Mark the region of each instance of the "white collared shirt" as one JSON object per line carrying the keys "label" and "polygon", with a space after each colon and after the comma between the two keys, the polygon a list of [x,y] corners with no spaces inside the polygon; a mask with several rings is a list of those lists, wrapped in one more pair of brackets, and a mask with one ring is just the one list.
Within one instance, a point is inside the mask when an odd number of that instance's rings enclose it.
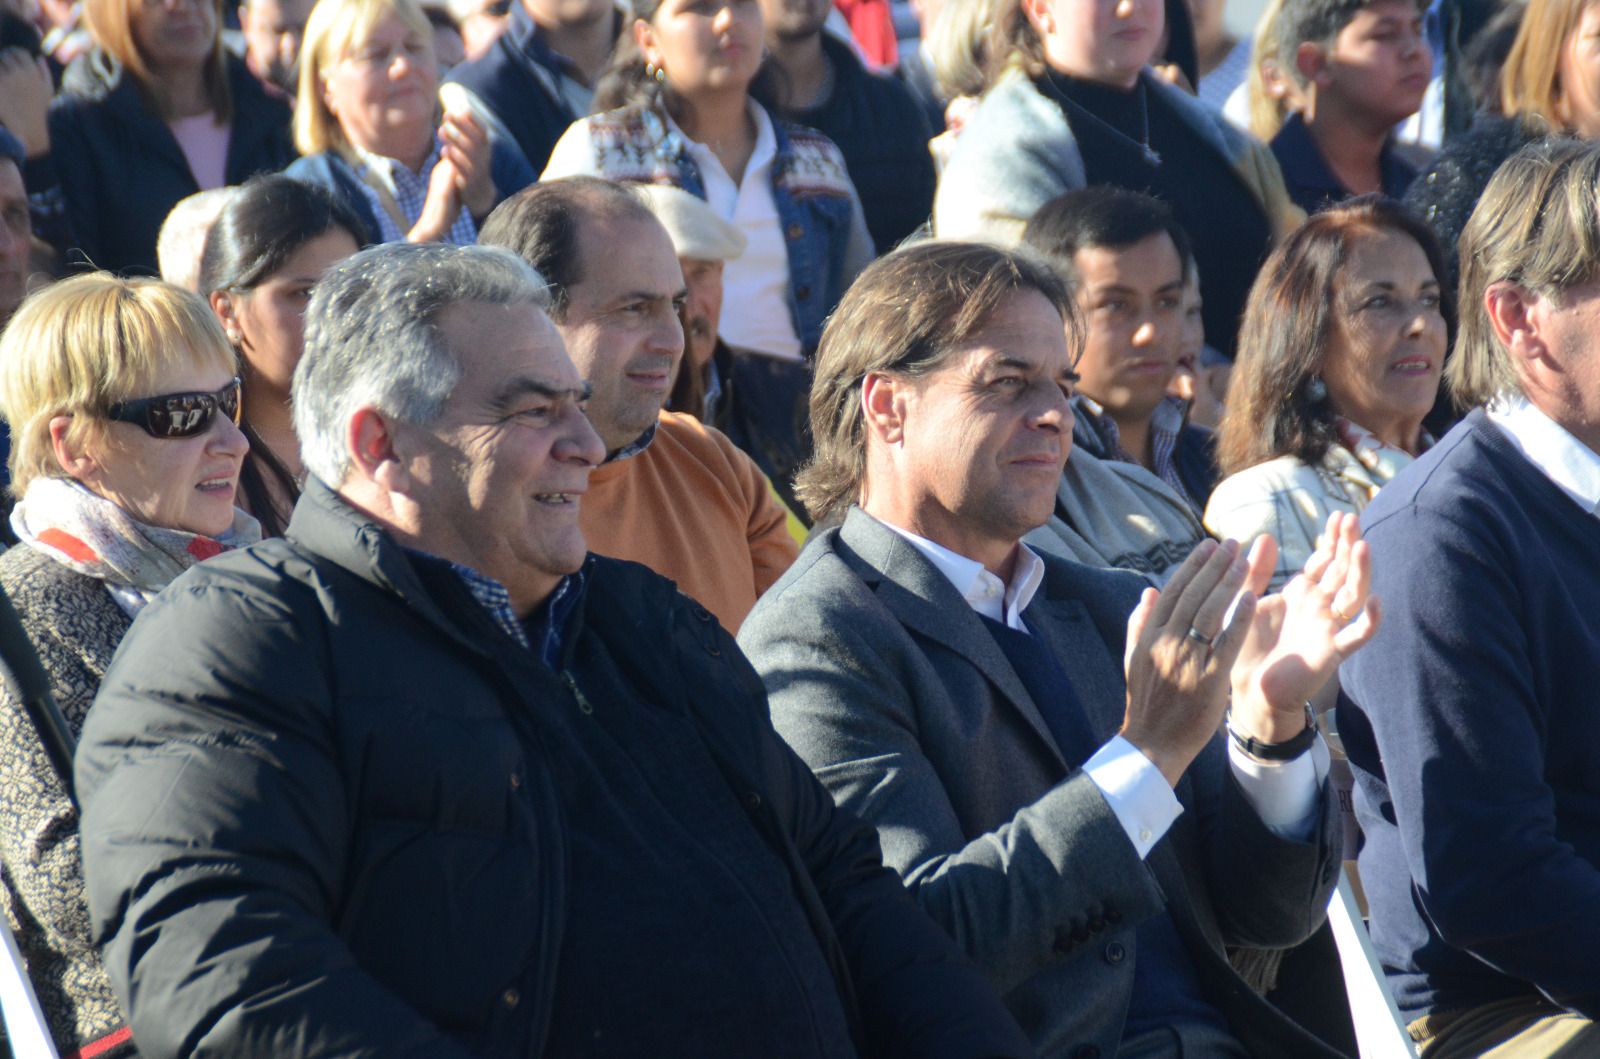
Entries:
{"label": "white collared shirt", "polygon": [[778,148],[772,121],[766,110],[752,99],[748,104],[757,139],[741,180],[736,184],[711,149],[687,136],[669,116],[668,126],[682,137],[688,153],[699,169],[708,204],[720,216],[740,229],[748,239],[744,254],[725,263],[723,307],[718,335],[731,346],[789,360],[802,361],[802,349],[789,307],[790,278],[787,245],[772,186],[772,170]]}
{"label": "white collared shirt", "polygon": [[1600,517],[1600,455],[1579,440],[1520,394],[1500,396],[1487,407],[1486,415],[1511,441],[1526,458],[1585,511]]}
{"label": "white collared shirt", "polygon": [[[1100,790],[1142,860],[1184,810],[1162,773],[1136,746],[1116,734],[1083,764],[1083,771]],[[1319,735],[1312,752],[1283,763],[1264,763],[1247,757],[1229,739],[1229,759],[1243,794],[1269,829],[1287,839],[1303,840],[1314,831],[1319,816],[1318,793],[1329,768],[1327,746]],[[1042,584],[1045,566],[1037,554],[1020,541],[1010,586],[978,562],[889,522],[882,522],[930,561],[980,614],[1018,631],[1029,632],[1021,617]]]}

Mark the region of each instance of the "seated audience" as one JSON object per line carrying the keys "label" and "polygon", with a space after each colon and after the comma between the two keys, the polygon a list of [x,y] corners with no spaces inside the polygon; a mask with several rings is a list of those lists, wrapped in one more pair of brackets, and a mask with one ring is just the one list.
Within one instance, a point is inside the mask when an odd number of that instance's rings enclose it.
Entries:
{"label": "seated audience", "polygon": [[1003,0],[992,23],[985,58],[997,74],[967,122],[943,171],[935,200],[934,231],[943,239],[981,238],[1015,243],[1028,219],[1047,202],[1067,191],[1102,184],[1144,191],[1167,203],[1192,241],[1204,292],[1206,334],[1219,350],[1232,356],[1240,311],[1255,273],[1276,239],[1302,218],[1288,197],[1276,162],[1264,146],[1233,128],[1201,101],[1146,70],[1162,41],[1165,16],[1160,2],[1127,0],[1092,18],[1095,8],[1046,0]]}
{"label": "seated audience", "polygon": [[1456,291],[1459,272],[1457,249],[1465,225],[1497,168],[1524,145],[1551,133],[1590,139],[1600,137],[1600,93],[1593,88],[1587,46],[1600,32],[1600,5],[1590,0],[1530,0],[1500,75],[1500,112],[1480,114],[1469,129],[1448,139],[1428,169],[1411,185],[1404,201],[1430,225],[1445,252],[1448,275],[1441,277],[1448,289]]}
{"label": "seated audience", "polygon": [[291,419],[290,384],[303,349],[303,315],[312,290],[326,269],[356,252],[367,239],[361,219],[324,189],[279,174],[255,179],[238,188],[222,212],[206,242],[199,282],[239,359],[245,413],[240,425],[251,446],[240,474],[239,505],[259,520],[265,537],[284,533],[305,473]]}
{"label": "seated audience", "polygon": [[245,46],[244,59],[251,72],[279,98],[291,101],[295,94],[298,57],[308,18],[313,5],[312,0],[242,0],[238,7],[239,23]]}
{"label": "seated audience", "polygon": [[161,278],[165,281],[193,293],[200,293],[200,265],[208,234],[218,215],[235,190],[232,186],[198,192],[179,201],[167,215],[160,228],[157,241],[157,257]]}
{"label": "seated audience", "polygon": [[531,183],[534,175],[513,144],[491,144],[479,122],[464,109],[447,110],[441,123],[432,27],[416,0],[321,0],[312,11],[302,48],[298,100],[295,111],[295,140],[304,156],[287,170],[291,176],[326,187],[352,209],[378,241],[473,243],[479,224],[502,198]]}
{"label": "seated audience", "polygon": [[142,1055],[280,1056],[285,1053],[462,1056],[582,1055],[809,1056],[1022,1057],[1027,1045],[983,981],[882,866],[873,829],[841,810],[770,727],[762,689],[730,637],[667,581],[635,564],[587,556],[578,503],[605,447],[581,410],[588,390],[547,316],[544,281],[504,250],[394,244],[369,249],[330,271],[313,293],[294,391],[295,422],[311,472],[288,535],[206,564],[140,617],[105,678],[77,757],[91,915]]}
{"label": "seated audience", "polygon": [[450,72],[449,82],[462,86],[473,111],[494,139],[503,139],[516,146],[536,173],[544,170],[554,146],[568,127],[590,112],[597,81],[610,62],[626,21],[615,0],[512,0],[508,27],[482,55]]}
{"label": "seated audience", "polygon": [[113,271],[157,272],[156,244],[161,223],[175,204],[192,193],[239,182],[256,173],[280,169],[293,158],[287,105],[272,98],[222,42],[220,0],[178,6],[134,0],[85,0],[84,13],[98,47],[73,65],[49,114],[47,154],[30,165],[32,195],[63,199],[70,262]]}
{"label": "seated audience", "polygon": [[1186,233],[1163,203],[1133,191],[1101,186],[1067,193],[1042,206],[1025,227],[1024,244],[1044,257],[1073,294],[1084,330],[1083,354],[1076,364],[1074,446],[1098,458],[1137,463],[1156,475],[1199,514],[1217,478],[1211,431],[1186,423],[1184,404],[1167,396],[1185,334],[1184,291],[1193,259]]}
{"label": "seated audience", "polygon": [[920,106],[902,81],[869,70],[849,44],[824,31],[824,23],[833,6],[830,0],[760,0],[765,26],[765,42],[775,66],[774,86],[778,113],[788,120],[820,131],[840,148],[861,203],[873,244],[887,252],[929,222],[935,186],[934,161],[927,144],[934,132],[927,127]]}
{"label": "seated audience", "polygon": [[626,187],[593,178],[573,178],[528,189],[496,211],[483,233],[483,243],[512,249],[552,285],[551,317],[570,357],[593,391],[585,410],[605,446],[606,457],[590,476],[579,519],[586,542],[594,553],[636,561],[673,580],[734,632],[759,597],[787,569],[797,553],[782,506],[772,497],[760,468],[722,433],[689,415],[664,411],[662,407],[685,346],[679,314],[687,289],[670,237],[645,204]]}
{"label": "seated audience", "polygon": [[1288,117],[1271,142],[1291,199],[1309,215],[1357,194],[1381,193],[1395,198],[1403,195],[1416,175],[1416,168],[1401,155],[1393,141],[1394,127],[1418,111],[1430,83],[1432,57],[1421,26],[1427,0],[1287,0],[1278,20],[1279,48],[1290,73],[1301,85],[1303,105]]}
{"label": "seated audience", "polygon": [[826,136],[775,117],[753,94],[753,84],[764,75],[761,6],[739,0],[641,0],[633,5],[635,17],[595,105],[615,107],[575,123],[556,145],[543,179],[584,173],[626,182],[673,184],[701,197],[748,237],[747,251],[725,268],[726,299],[720,332],[734,353],[734,381],[751,403],[752,419],[764,424],[759,446],[775,480],[789,480],[810,454],[804,428],[810,364],[824,321],[852,279],[872,258],[873,248],[843,156]]}
{"label": "seated audience", "polygon": [[990,975],[1042,1055],[1331,1056],[1336,1054],[1267,1004],[1229,968],[1224,946],[1292,946],[1317,928],[1337,871],[1338,823],[1325,782],[1327,753],[1304,704],[1376,627],[1376,609],[1366,601],[1367,561],[1352,518],[1330,521],[1330,544],[1284,596],[1255,602],[1272,560],[1272,544],[1202,543],[1160,594],[1128,572],[1097,570],[1033,553],[1019,539],[1048,519],[1071,444],[1070,294],[1045,267],[1006,251],[977,244],[933,244],[903,249],[868,268],[829,323],[819,355],[812,411],[818,454],[800,486],[823,530],[747,620],[739,640],[767,684],[775,724],[844,807],[878,826],[886,855],[921,904]]}
{"label": "seated audience", "polygon": [[1594,336],[1600,315],[1600,146],[1567,142],[1532,146],[1513,156],[1492,179],[1462,236],[1462,340],[1445,373],[1458,403],[1475,410],[1380,493],[1361,517],[1389,620],[1371,649],[1343,665],[1339,728],[1356,777],[1356,812],[1366,838],[1359,858],[1374,944],[1401,1012],[1426,1059],[1492,1055],[1591,1055],[1600,1051],[1600,980],[1594,957],[1600,934],[1591,910],[1600,899],[1600,816],[1592,791],[1600,727],[1600,613],[1596,609],[1600,495],[1600,385]]}
{"label": "seated audience", "polygon": [[1434,404],[1447,346],[1439,249],[1427,227],[1391,200],[1368,196],[1316,216],[1289,237],[1263,268],[1248,305],[1218,447],[1225,478],[1214,490],[1205,513],[1206,524],[1217,536],[1248,539],[1265,532],[1279,543],[1279,561],[1271,586],[1279,589],[1312,553],[1331,512],[1358,513],[1432,442],[1422,423]]}
{"label": "seated audience", "polygon": [[1188,422],[1214,431],[1220,423],[1231,365],[1229,361],[1205,342],[1203,318],[1203,298],[1199,287],[1198,267],[1190,257],[1184,286],[1182,340],[1179,351],[1177,372],[1168,388],[1168,394],[1185,402]]}
{"label": "seated audience", "polygon": [[[241,406],[232,355],[216,322],[197,297],[162,283],[92,274],[62,281],[29,299],[0,338],[0,410],[12,432],[11,487],[18,501],[11,521],[22,542],[0,554],[0,585],[9,596],[49,678],[51,693],[75,736],[81,728],[112,657],[135,615],[179,574],[208,556],[257,539],[256,523],[232,503],[246,443],[235,424]],[[23,704],[7,680],[0,689],[0,862],[4,872],[6,910],[55,1044],[63,1055],[132,1056],[128,1030],[97,950],[85,903],[77,813]]]}

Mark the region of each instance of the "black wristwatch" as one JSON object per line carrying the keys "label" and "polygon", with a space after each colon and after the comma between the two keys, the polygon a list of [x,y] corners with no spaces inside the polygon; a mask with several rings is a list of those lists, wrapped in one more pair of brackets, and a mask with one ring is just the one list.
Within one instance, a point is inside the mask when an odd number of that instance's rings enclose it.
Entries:
{"label": "black wristwatch", "polygon": [[1261,761],[1278,762],[1291,760],[1301,755],[1312,746],[1318,733],[1318,729],[1315,711],[1309,701],[1305,703],[1306,725],[1302,731],[1290,739],[1279,743],[1267,743],[1243,734],[1233,727],[1231,721],[1231,707],[1225,717],[1225,726],[1232,741],[1246,754]]}

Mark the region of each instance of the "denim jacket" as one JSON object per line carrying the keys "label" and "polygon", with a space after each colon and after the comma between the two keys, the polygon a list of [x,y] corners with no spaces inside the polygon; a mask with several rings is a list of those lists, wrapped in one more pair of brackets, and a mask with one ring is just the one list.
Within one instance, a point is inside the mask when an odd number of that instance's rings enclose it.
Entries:
{"label": "denim jacket", "polygon": [[[870,239],[866,237],[858,199],[838,147],[816,130],[773,119],[777,153],[772,170],[773,195],[785,237],[790,279],[788,302],[794,327],[808,359],[816,350],[824,322],[858,271],[871,259]],[[683,136],[658,109],[640,103],[587,118],[598,175],[620,182],[672,184],[703,199],[707,196],[699,167],[689,153]],[[860,239],[851,238],[854,225],[863,225]],[[864,244],[865,256],[856,251]]]}

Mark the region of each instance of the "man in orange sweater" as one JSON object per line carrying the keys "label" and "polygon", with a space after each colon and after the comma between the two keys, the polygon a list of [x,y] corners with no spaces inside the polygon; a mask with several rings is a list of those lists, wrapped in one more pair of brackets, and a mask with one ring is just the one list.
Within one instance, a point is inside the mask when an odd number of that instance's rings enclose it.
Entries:
{"label": "man in orange sweater", "polygon": [[691,417],[660,410],[685,345],[678,312],[686,295],[684,278],[669,234],[635,193],[623,186],[587,176],[534,185],[500,205],[482,228],[479,242],[508,248],[529,262],[551,285],[553,318],[571,357],[594,391],[586,410],[608,453],[605,463],[593,472],[581,506],[580,524],[592,552],[637,561],[670,578],[735,632],[758,598],[788,567],[797,553],[782,506],[774,499],[758,466],[721,433]]}

